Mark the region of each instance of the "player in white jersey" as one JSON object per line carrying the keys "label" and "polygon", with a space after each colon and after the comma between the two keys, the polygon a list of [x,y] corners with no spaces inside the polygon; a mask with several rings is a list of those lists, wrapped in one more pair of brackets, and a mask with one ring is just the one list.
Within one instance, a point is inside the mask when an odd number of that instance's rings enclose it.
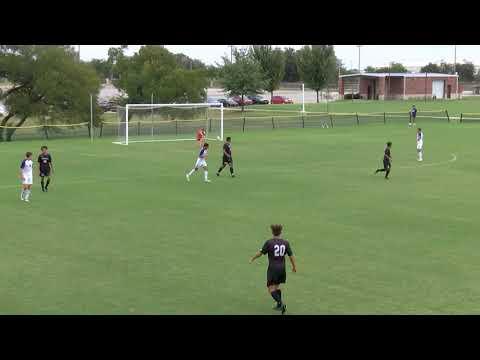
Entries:
{"label": "player in white jersey", "polygon": [[423,161],[423,148],[424,136],[423,132],[421,128],[418,128],[416,136],[417,152],[417,160],[419,161]]}
{"label": "player in white jersey", "polygon": [[20,178],[22,181],[22,185],[21,200],[24,201],[29,202],[29,198],[31,193],[31,189],[33,182],[33,166],[32,153],[27,151],[25,158],[22,162],[20,168]]}
{"label": "player in white jersey", "polygon": [[198,156],[195,166],[188,174],[186,174],[187,181],[190,181],[190,176],[196,172],[199,168],[203,168],[204,172],[204,181],[207,182],[211,182],[208,178],[208,169],[206,159],[207,159],[209,144],[205,143],[201,149]]}

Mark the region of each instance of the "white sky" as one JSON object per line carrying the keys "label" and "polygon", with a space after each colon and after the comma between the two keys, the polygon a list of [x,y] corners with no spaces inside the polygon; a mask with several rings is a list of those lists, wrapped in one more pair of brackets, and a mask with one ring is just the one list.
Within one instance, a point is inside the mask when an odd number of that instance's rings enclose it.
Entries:
{"label": "white sky", "polygon": [[[452,63],[454,60],[454,46],[450,45],[364,45],[361,49],[361,67],[372,66],[376,67],[380,66],[384,66],[393,61],[402,63],[406,66],[423,66],[430,62],[439,62],[442,60]],[[201,60],[207,64],[215,64],[215,62],[221,62],[221,56],[230,54],[230,49],[228,45],[166,45],[167,49],[175,53],[183,53],[187,56]],[[335,50],[336,54],[343,62],[347,68],[358,68],[358,47],[355,45],[335,45]],[[470,61],[477,65],[480,65],[480,45],[457,45],[457,62]],[[81,45],[81,58],[88,61],[94,58],[106,58],[108,49],[113,46],[119,45]],[[132,54],[140,48],[140,45],[129,45],[129,49],[128,54]],[[275,45],[281,47],[293,47],[298,49],[302,45]],[[238,47],[245,47],[248,45],[234,45]]]}

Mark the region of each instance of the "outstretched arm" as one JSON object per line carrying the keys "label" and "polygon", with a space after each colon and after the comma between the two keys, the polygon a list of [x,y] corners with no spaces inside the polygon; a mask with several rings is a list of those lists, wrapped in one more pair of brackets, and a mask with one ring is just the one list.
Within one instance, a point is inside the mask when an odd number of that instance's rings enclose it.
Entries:
{"label": "outstretched arm", "polygon": [[296,265],[294,256],[292,255],[293,256],[289,256],[289,259],[291,263],[292,267],[292,270],[295,274],[296,272]]}
{"label": "outstretched arm", "polygon": [[251,258],[250,263],[251,263],[258,258],[262,256],[262,252],[258,251],[260,252],[258,252]]}

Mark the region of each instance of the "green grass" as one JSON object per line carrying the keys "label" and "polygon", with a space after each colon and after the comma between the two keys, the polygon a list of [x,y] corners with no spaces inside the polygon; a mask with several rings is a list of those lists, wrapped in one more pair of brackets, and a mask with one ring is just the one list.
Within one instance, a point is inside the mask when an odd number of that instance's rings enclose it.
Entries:
{"label": "green grass", "polygon": [[[422,111],[439,110],[447,110],[451,116],[459,116],[461,112],[468,113],[480,113],[480,98],[469,98],[455,101],[451,100],[443,100],[429,101],[425,102],[421,100],[395,101],[385,101],[351,100],[333,101],[328,104],[328,108],[329,112],[357,112],[361,113],[380,112],[399,112],[403,111],[408,112],[413,104],[415,104],[420,114]],[[296,110],[301,111],[302,104],[287,104],[285,105],[258,105],[251,108],[275,110]],[[322,112],[327,111],[327,103],[310,103],[305,105],[306,111]]]}
{"label": "green grass", "polygon": [[[322,129],[288,129],[231,134],[238,177],[231,180],[225,170],[221,178],[213,176],[221,157],[221,143],[213,143],[209,159],[211,184],[204,184],[199,173],[187,184],[183,175],[194,163],[197,147],[193,142],[134,144],[128,147],[113,145],[109,139],[100,139],[91,144],[85,139],[59,139],[48,142],[56,167],[55,179],[48,194],[41,193],[37,178],[30,205],[20,201],[17,169],[25,151],[37,151],[44,142],[32,141],[1,143],[0,214],[2,221],[0,263],[0,314],[271,314],[272,300],[265,288],[266,257],[251,265],[247,262],[269,236],[269,223],[282,223],[298,261],[298,274],[289,273],[283,294],[291,314],[439,314],[480,313],[480,286],[478,201],[476,186],[480,181],[480,167],[477,154],[479,125],[423,122],[426,150],[424,164],[416,163],[414,131],[403,124],[372,125]],[[384,143],[393,140],[393,166],[390,182],[372,171],[380,165]]]}

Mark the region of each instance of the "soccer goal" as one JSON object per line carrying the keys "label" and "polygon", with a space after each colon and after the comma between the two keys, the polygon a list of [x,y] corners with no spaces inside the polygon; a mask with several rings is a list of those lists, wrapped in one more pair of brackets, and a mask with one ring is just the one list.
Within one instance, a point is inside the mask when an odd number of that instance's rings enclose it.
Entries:
{"label": "soccer goal", "polygon": [[206,132],[206,138],[209,140],[223,140],[223,104],[219,103],[193,103],[191,104],[128,104],[124,107],[117,107],[118,125],[118,140],[113,143],[116,144],[127,145],[131,143],[156,142],[159,141],[187,141],[196,139],[196,130],[203,128]]}

